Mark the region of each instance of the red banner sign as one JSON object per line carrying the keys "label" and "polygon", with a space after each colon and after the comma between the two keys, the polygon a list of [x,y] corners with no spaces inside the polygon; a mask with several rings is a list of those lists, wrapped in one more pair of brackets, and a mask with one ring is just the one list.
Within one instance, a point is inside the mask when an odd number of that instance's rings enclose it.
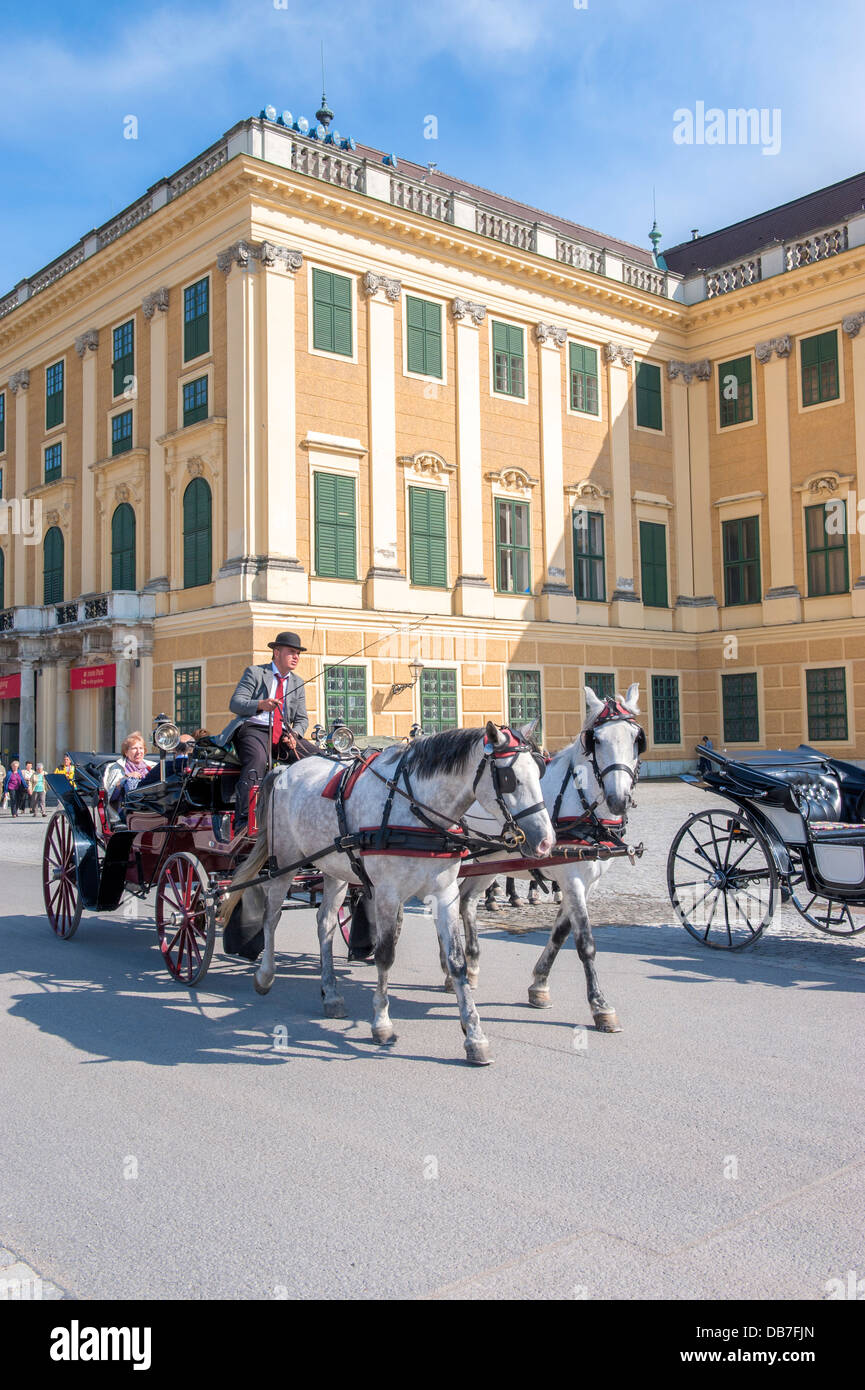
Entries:
{"label": "red banner sign", "polygon": [[79,668],[70,668],[70,690],[76,690],[112,687],[116,685],[116,663],[112,663]]}
{"label": "red banner sign", "polygon": [[0,678],[0,699],[11,699],[20,697],[21,689],[21,675],[18,673]]}

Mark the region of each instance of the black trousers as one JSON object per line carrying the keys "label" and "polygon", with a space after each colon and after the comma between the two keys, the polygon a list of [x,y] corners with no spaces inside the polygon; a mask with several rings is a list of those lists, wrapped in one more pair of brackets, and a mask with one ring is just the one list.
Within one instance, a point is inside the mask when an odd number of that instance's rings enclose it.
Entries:
{"label": "black trousers", "polygon": [[248,822],[249,795],[252,788],[262,780],[267,770],[270,753],[270,726],[246,722],[238,727],[233,737],[234,744],[241,762],[241,772],[237,783],[235,797],[235,833],[241,828],[245,828]]}

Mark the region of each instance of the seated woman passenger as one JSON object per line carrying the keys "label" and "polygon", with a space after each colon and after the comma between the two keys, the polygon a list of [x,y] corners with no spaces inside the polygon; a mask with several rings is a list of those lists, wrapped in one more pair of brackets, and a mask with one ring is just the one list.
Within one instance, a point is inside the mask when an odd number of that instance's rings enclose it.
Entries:
{"label": "seated woman passenger", "polygon": [[119,810],[120,804],[128,791],[137,789],[150,771],[150,765],[145,758],[145,743],[141,731],[134,731],[124,740],[121,747],[121,758],[106,767],[103,784],[108,797],[109,807],[115,811]]}

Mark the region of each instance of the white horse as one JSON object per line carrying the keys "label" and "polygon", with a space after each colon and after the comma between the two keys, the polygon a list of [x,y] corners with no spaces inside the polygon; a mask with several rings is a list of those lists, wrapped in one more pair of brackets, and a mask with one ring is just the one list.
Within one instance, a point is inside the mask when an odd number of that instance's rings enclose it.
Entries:
{"label": "white horse", "polygon": [[[599,820],[625,818],[638,772],[639,755],[645,747],[645,737],[637,722],[639,687],[635,682],[618,700],[600,700],[590,687],[585,687],[587,718],[578,738],[550,760],[542,783],[544,800],[560,839],[591,805]],[[527,1000],[536,1008],[550,1008],[548,977],[567,935],[572,931],[586,978],[588,1000],[597,1030],[608,1032],[621,1031],[616,1012],[601,991],[595,968],[596,951],[585,898],[610,866],[612,858],[544,864],[543,876],[559,885],[564,899],[545,948],[535,966]],[[532,869],[522,870],[514,866],[514,855],[503,852],[478,861],[489,868],[489,874],[461,878],[460,889],[469,988],[478,986],[479,946],[476,922],[478,899],[507,862],[507,874],[530,878]],[[463,817],[469,830],[489,830],[484,810],[476,805]],[[445,989],[451,988],[446,972]]]}
{"label": "white horse", "polygon": [[[515,844],[524,841],[533,858],[547,859],[556,839],[542,796],[537,754],[526,740],[489,721],[484,729],[455,730],[427,737],[404,748],[387,748],[362,772],[344,803],[345,828],[350,836],[387,826],[411,834],[398,836],[408,848],[374,846],[368,833],[361,858],[372,889],[370,917],[375,923],[378,981],[374,999],[373,1039],[382,1045],[396,1039],[388,1007],[388,980],[402,921],[402,906],[411,896],[423,899],[432,907],[441,950],[456,993],[468,1061],[482,1066],[490,1061],[489,1050],[467,981],[466,963],[459,931],[459,847],[440,836],[441,828],[453,828],[476,798],[487,815],[490,832]],[[317,860],[325,878],[317,917],[325,1017],[343,1017],[346,1009],[334,975],[332,941],[338,913],[350,884],[362,883],[358,851],[336,846],[342,834],[336,802],[322,795],[335,770],[333,762],[312,756],[268,775],[261,784],[257,805],[258,834],[255,849],[236,874],[219,915],[224,926],[240,895],[236,890],[257,876],[271,856],[286,867],[334,844],[333,852]],[[251,890],[253,912],[261,914],[265,945],[253,982],[258,993],[267,993],[274,981],[274,935],[286,889],[284,876]]]}

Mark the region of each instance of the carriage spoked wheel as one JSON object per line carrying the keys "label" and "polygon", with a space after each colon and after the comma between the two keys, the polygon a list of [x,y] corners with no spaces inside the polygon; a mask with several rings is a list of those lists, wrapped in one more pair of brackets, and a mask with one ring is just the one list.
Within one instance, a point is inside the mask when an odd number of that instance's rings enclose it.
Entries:
{"label": "carriage spoked wheel", "polygon": [[738,950],[755,943],[773,917],[778,897],[778,878],[768,843],[758,828],[741,814],[720,807],[692,815],[677,832],[668,854],[667,875],[670,899],[680,921],[694,939],[713,949]]}
{"label": "carriage spoked wheel", "polygon": [[155,912],[158,938],[166,968],[175,980],[189,987],[196,985],[206,974],[214,949],[216,930],[214,914],[208,910],[208,878],[199,860],[192,854],[180,852],[171,856],[162,867],[157,884]]}
{"label": "carriage spoked wheel", "polygon": [[62,810],[57,810],[53,815],[47,826],[43,852],[43,890],[46,913],[52,929],[60,939],[70,940],[77,930],[81,917],[83,902],[78,886],[74,836],[68,818]]}
{"label": "carriage spoked wheel", "polygon": [[839,936],[852,936],[865,930],[865,904],[861,901],[851,903],[812,893],[807,886],[804,873],[799,873],[790,877],[791,900],[799,913],[808,923],[829,934]]}

